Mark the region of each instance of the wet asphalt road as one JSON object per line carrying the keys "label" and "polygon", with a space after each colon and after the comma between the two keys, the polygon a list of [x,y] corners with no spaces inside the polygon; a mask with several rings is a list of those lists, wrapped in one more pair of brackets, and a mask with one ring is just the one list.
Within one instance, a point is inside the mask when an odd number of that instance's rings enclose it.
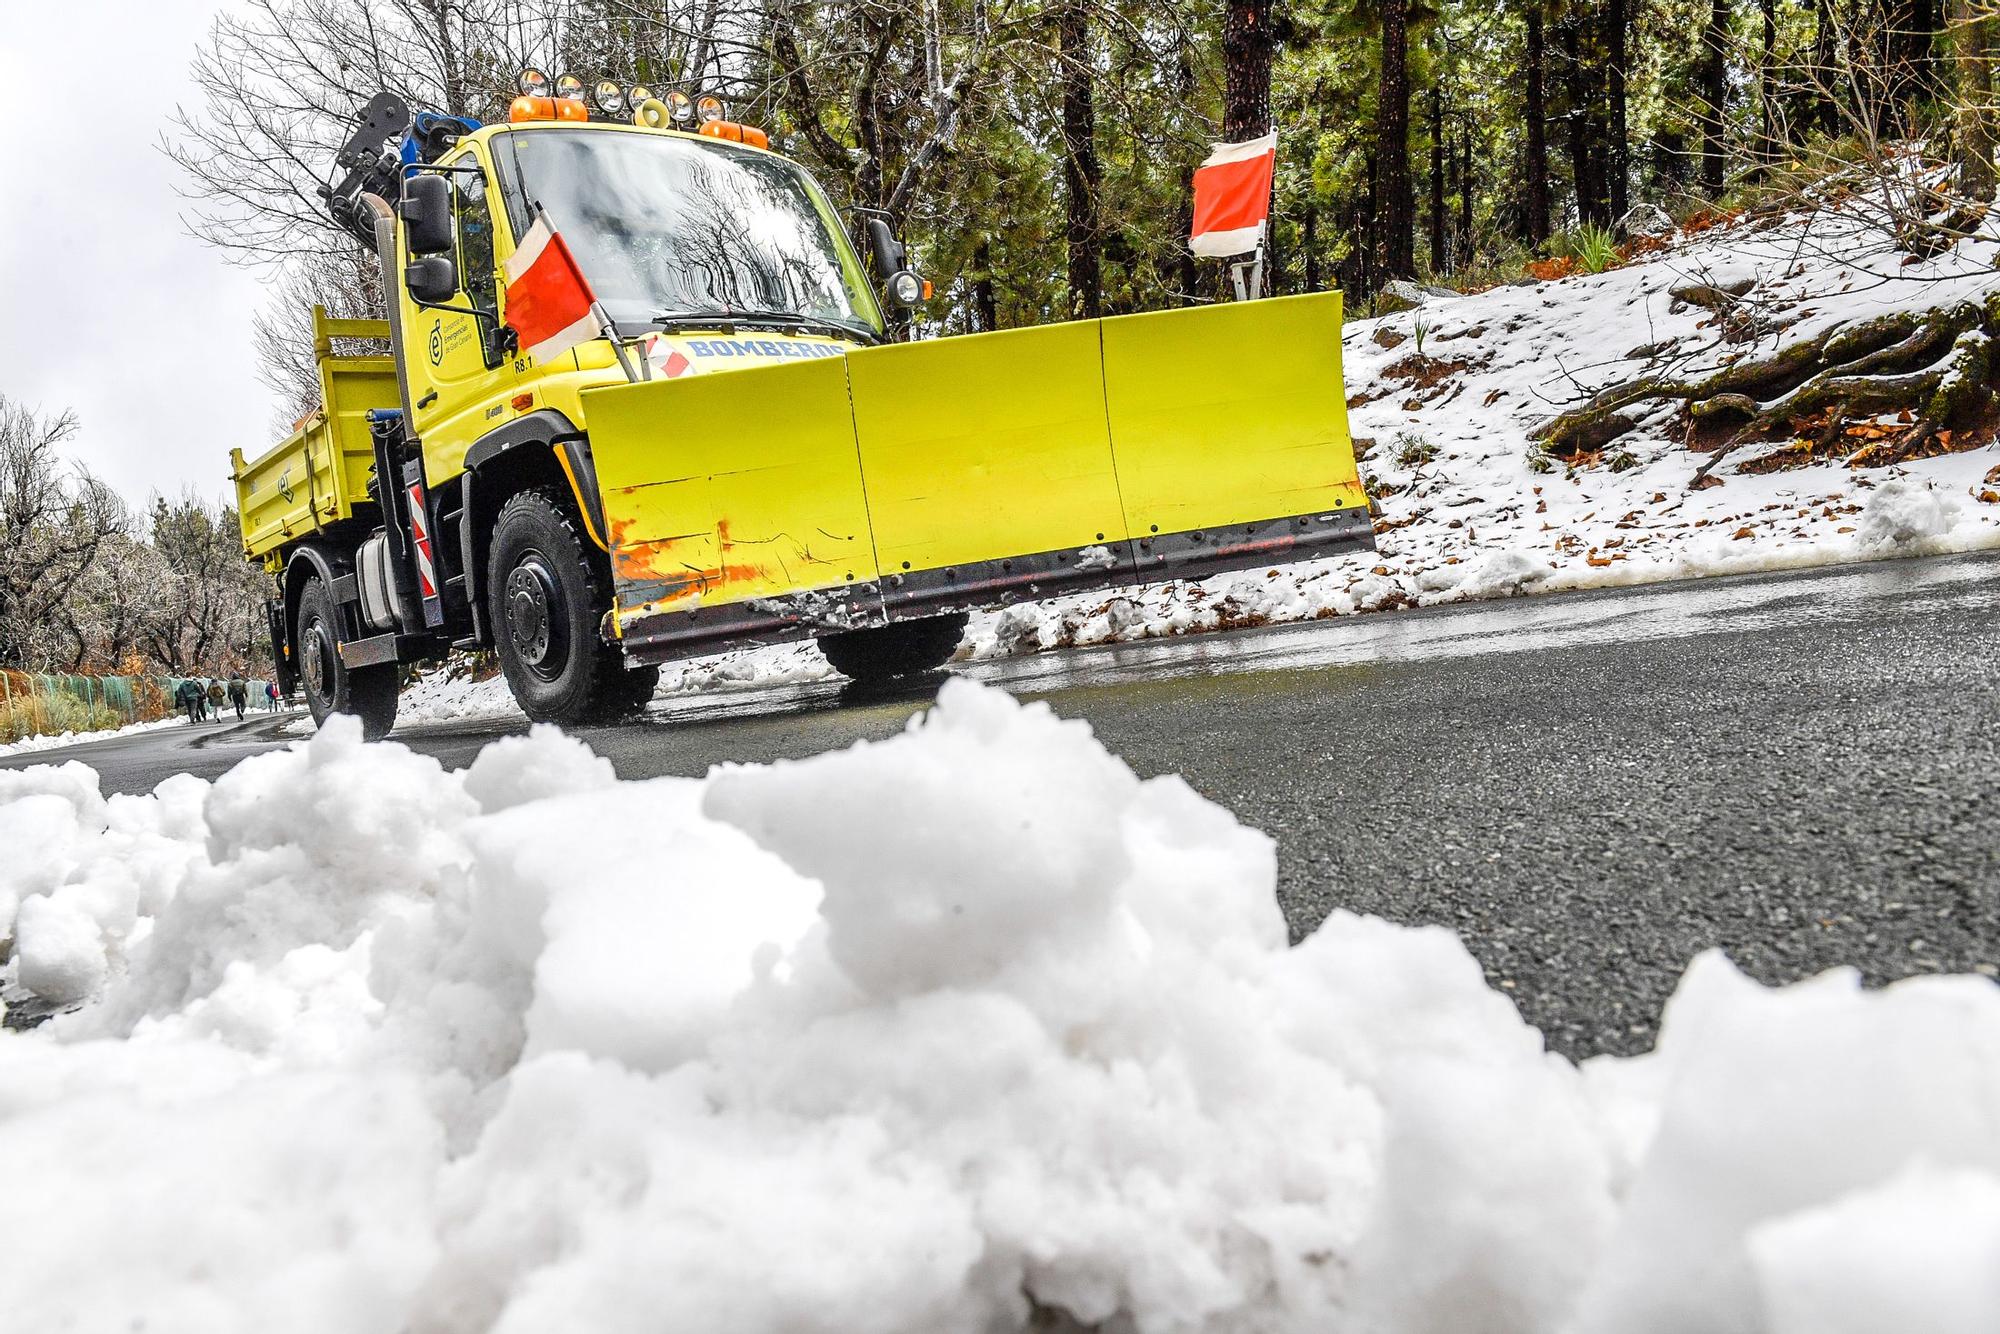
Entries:
{"label": "wet asphalt road", "polygon": [[[1279,841],[1281,902],[1297,935],[1338,907],[1453,928],[1557,1049],[1575,1057],[1650,1046],[1661,1005],[1692,955],[1719,945],[1756,978],[1779,982],[1849,963],[1877,982],[1924,971],[1995,971],[2000,940],[2000,555],[1910,561],[1397,613],[1219,636],[1067,652],[980,666],[969,673],[1083,718],[1143,776],[1172,770]],[[663,700],[642,723],[580,731],[627,778],[799,756],[898,731],[936,682],[884,699],[828,683]],[[242,728],[174,729],[11,761],[79,758],[99,767],[108,790],[143,791],[174,771],[216,775],[245,755],[284,743],[267,719]],[[413,729],[399,738],[455,767],[518,725],[490,723]]]}

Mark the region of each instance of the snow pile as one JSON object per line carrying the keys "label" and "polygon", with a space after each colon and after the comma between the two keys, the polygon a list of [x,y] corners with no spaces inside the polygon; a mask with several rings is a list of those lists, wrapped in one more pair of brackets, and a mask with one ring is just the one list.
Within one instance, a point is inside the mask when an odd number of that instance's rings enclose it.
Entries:
{"label": "snow pile", "polygon": [[1768,992],[1707,956],[1688,973],[1652,1056],[1575,1067],[1550,1054],[1450,934],[1339,914],[1292,949],[1274,898],[1273,845],[1171,777],[1141,782],[1077,724],[957,681],[905,736],[793,764],[631,784],[552,728],[496,744],[459,775],[394,745],[364,746],[345,720],[291,750],[252,757],[213,785],[177,779],[151,797],[102,799],[82,765],[1,775],[0,923],[12,922],[17,981],[94,1001],[28,1034],[0,1034],[0,1173],[10,1205],[8,1314],[21,1328],[216,1330],[1007,1330],[1054,1317],[1132,1331],[1692,1329],[1993,1328],[2000,1161],[2000,989],[1980,978],[1918,980],[1868,994],[1845,974]]}
{"label": "snow pile", "polygon": [[1859,547],[1891,554],[1918,554],[1930,550],[1949,549],[1946,541],[1957,527],[1963,507],[1947,494],[1897,478],[1877,489],[1866,501],[1856,530]]}

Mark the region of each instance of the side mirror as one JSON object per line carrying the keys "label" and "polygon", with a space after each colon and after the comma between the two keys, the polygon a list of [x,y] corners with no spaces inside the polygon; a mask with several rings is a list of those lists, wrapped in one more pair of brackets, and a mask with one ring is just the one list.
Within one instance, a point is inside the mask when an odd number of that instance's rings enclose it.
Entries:
{"label": "side mirror", "polygon": [[414,259],[407,266],[405,272],[405,284],[412,297],[420,303],[433,305],[447,303],[457,294],[458,284],[454,262],[441,254]]}
{"label": "side mirror", "polygon": [[865,225],[879,276],[885,280],[906,267],[906,249],[895,237],[887,221],[878,217],[869,217]]}
{"label": "side mirror", "polygon": [[405,180],[399,212],[406,228],[408,251],[413,256],[431,256],[445,253],[454,249],[454,237],[450,181],[441,175],[419,174]]}
{"label": "side mirror", "polygon": [[869,217],[866,222],[866,228],[878,273],[884,279],[888,295],[898,305],[906,309],[918,306],[930,295],[930,286],[909,268],[906,248],[894,235],[888,223],[880,217]]}

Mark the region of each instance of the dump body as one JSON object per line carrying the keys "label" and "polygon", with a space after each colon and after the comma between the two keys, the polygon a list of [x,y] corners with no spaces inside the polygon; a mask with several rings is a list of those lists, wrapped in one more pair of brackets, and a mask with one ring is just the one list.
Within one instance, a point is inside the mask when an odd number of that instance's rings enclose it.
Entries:
{"label": "dump body", "polygon": [[262,559],[309,535],[355,517],[356,506],[369,507],[368,481],[375,462],[368,412],[395,407],[400,398],[393,355],[335,355],[333,338],[387,340],[390,335],[386,320],[331,320],[316,308],[314,327],[322,406],[300,422],[288,437],[255,459],[247,462],[240,448],[232,451],[231,460],[246,559]]}

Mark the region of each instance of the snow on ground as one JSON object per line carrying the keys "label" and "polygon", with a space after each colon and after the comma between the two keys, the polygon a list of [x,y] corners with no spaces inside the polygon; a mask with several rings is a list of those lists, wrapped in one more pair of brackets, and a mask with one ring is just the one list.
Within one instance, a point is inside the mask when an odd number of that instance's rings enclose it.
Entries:
{"label": "snow on ground", "polygon": [[[1995,445],[1884,469],[1851,470],[1835,459],[1763,474],[1740,469],[1774,447],[1747,446],[1714,472],[1721,486],[1689,489],[1703,456],[1688,451],[1673,412],[1663,408],[1613,445],[1597,465],[1571,470],[1532,448],[1534,426],[1600,389],[1668,365],[1694,375],[1732,352],[1769,352],[1774,338],[1805,339],[1836,322],[1981,298],[1996,287],[2000,245],[1983,241],[1912,266],[1871,226],[1830,209],[1761,226],[1745,222],[1674,241],[1665,252],[1601,275],[1496,289],[1346,326],[1344,356],[1351,425],[1379,511],[1378,552],[1138,589],[1116,596],[1078,595],[975,615],[959,657],[974,660],[1039,650],[1490,597],[1980,548],[2000,542],[2000,486],[1984,479],[2000,462]],[[835,673],[810,644],[750,650],[665,669],[662,693],[687,693],[827,678]],[[1722,343],[1707,309],[1675,303],[1669,289],[1693,279],[1722,284],[1748,278],[1756,284],[1744,299],[1787,328],[1750,343]],[[403,695],[404,724],[518,712],[500,679],[483,682],[430,680]]]}
{"label": "snow on ground", "polygon": [[[1351,557],[1143,589],[1124,597],[1079,596],[976,618],[970,637],[970,657],[1534,592],[1775,569],[2000,545],[1998,484],[1985,479],[2000,463],[1996,445],[1882,469],[1850,469],[1837,459],[1768,472],[1741,470],[1776,446],[1744,446],[1713,472],[1721,485],[1689,489],[1704,456],[1688,450],[1675,411],[1662,407],[1609,447],[1598,464],[1572,470],[1533,447],[1536,426],[1606,387],[1670,368],[1692,377],[1734,353],[1762,354],[1838,323],[1908,309],[1944,308],[2000,289],[2000,243],[1984,240],[1910,266],[1876,228],[1831,209],[1759,224],[1740,223],[1688,237],[1623,269],[1439,300],[1402,314],[1348,322],[1342,342],[1350,424],[1379,513],[1376,558]],[[1724,343],[1708,310],[1674,301],[1669,290],[1692,280],[1723,284],[1752,280],[1744,300],[1785,328],[1747,343]]]}
{"label": "snow on ground", "polygon": [[116,728],[82,732],[67,731],[57,734],[35,735],[0,745],[0,757],[66,747],[109,738],[151,731],[186,723],[184,716],[177,715],[162,719],[132,723]]}
{"label": "snow on ground", "polygon": [[904,736],[794,763],[632,783],[553,728],[496,742],[458,774],[394,744],[362,745],[350,720],[208,783],[179,776],[145,797],[105,797],[80,763],[0,773],[0,923],[14,934],[13,980],[78,1008],[29,1033],[0,1033],[0,1178],[8,1198],[7,1313],[18,1328],[372,1331],[1002,1331],[1063,1311],[1087,1327],[1152,1331],[1989,1331],[2000,1322],[2000,987],[1980,977],[1928,978],[1864,992],[1847,972],[1771,991],[1712,954],[1693,961],[1649,1056],[1573,1065],[1549,1053],[1450,933],[1338,914],[1293,948],[1275,900],[1274,846],[1171,776],[1141,782],[1078,724],[961,679]]}
{"label": "snow on ground", "polygon": [[[803,642],[761,649],[744,650],[688,662],[667,664],[662,668],[659,694],[689,694],[764,687],[828,678],[836,674],[812,643]],[[503,677],[497,674],[475,681],[463,662],[454,662],[441,671],[429,673],[401,693],[398,703],[398,726],[405,726],[484,717],[522,717]],[[300,734],[310,734],[310,719],[300,725]]]}

